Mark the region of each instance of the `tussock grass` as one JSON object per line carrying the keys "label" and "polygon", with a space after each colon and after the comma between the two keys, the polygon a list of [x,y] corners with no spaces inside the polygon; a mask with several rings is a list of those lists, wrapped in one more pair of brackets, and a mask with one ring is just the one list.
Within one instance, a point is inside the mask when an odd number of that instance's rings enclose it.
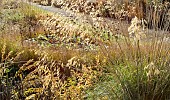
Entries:
{"label": "tussock grass", "polygon": [[152,100],[150,99],[157,100],[168,100],[169,98],[168,94],[169,94],[170,89],[169,84],[170,77],[169,76],[169,63],[170,65],[169,50],[170,50],[169,43],[165,43],[167,42],[163,40],[154,40],[151,42],[144,43],[140,41],[138,41],[134,43],[131,41],[127,40],[121,41],[117,41],[117,43],[116,44],[112,44],[111,48],[105,48],[103,45],[102,50],[105,56],[106,54],[107,61],[108,61],[106,65],[104,65],[105,71],[98,84],[90,91],[88,90],[87,94],[89,98],[109,99],[126,100]]}

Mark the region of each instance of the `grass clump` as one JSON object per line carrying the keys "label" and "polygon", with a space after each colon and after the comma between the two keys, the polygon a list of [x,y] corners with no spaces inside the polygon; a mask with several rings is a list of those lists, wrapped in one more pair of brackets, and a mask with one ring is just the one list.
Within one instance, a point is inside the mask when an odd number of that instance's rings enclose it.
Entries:
{"label": "grass clump", "polygon": [[92,90],[88,90],[87,95],[88,93],[90,95],[86,97],[93,98],[95,98],[113,100],[111,99],[122,100],[167,100],[170,98],[168,95],[170,92],[170,86],[169,82],[170,78],[169,66],[170,62],[169,53],[170,48],[168,43],[165,42],[167,41],[161,40],[156,40],[153,42],[149,42],[145,43],[137,41],[138,42],[132,43],[132,41],[126,41],[122,42],[118,41],[117,44],[113,44],[113,47],[108,49],[109,48],[102,47],[102,51],[106,56],[108,60],[108,62],[105,66],[105,70],[103,74],[104,75],[100,80],[99,78],[99,83],[94,86]]}

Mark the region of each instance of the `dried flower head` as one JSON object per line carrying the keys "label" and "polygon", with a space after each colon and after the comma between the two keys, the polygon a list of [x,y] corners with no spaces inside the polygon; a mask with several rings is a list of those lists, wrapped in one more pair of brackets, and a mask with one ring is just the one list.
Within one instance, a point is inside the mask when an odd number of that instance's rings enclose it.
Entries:
{"label": "dried flower head", "polygon": [[144,24],[145,20],[139,20],[136,16],[132,19],[130,27],[129,26],[128,30],[130,37],[134,38],[135,40],[139,40],[144,37],[145,37],[145,34],[144,29],[145,25]]}
{"label": "dried flower head", "polygon": [[145,69],[147,73],[147,77],[150,79],[154,77],[159,75],[160,73],[160,71],[157,67],[152,61],[151,63],[147,65],[144,69],[144,71]]}

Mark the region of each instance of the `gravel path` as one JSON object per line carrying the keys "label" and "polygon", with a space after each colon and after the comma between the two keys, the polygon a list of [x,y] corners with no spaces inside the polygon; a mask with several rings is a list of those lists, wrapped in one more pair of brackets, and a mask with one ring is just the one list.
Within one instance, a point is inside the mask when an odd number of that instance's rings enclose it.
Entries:
{"label": "gravel path", "polygon": [[66,11],[62,9],[53,7],[51,6],[47,6],[39,5],[35,3],[30,2],[26,2],[31,5],[42,9],[53,13],[56,14],[58,14],[65,17],[75,18],[76,16],[73,12],[69,11]]}

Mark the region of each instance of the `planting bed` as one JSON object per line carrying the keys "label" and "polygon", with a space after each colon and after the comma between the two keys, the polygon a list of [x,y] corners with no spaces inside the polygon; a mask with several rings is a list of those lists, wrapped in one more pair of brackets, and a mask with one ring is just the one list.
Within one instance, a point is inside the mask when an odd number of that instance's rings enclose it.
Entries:
{"label": "planting bed", "polygon": [[[145,13],[136,11],[136,3],[134,2],[125,3],[116,1],[106,0],[55,0],[29,0],[30,2],[7,1],[3,0],[0,7],[0,99],[5,100],[59,100],[141,100],[169,100],[170,88],[170,38],[168,16],[169,6],[168,2],[164,3],[154,2],[150,3],[146,8],[151,10],[144,19]],[[163,18],[160,23],[160,18]]]}

